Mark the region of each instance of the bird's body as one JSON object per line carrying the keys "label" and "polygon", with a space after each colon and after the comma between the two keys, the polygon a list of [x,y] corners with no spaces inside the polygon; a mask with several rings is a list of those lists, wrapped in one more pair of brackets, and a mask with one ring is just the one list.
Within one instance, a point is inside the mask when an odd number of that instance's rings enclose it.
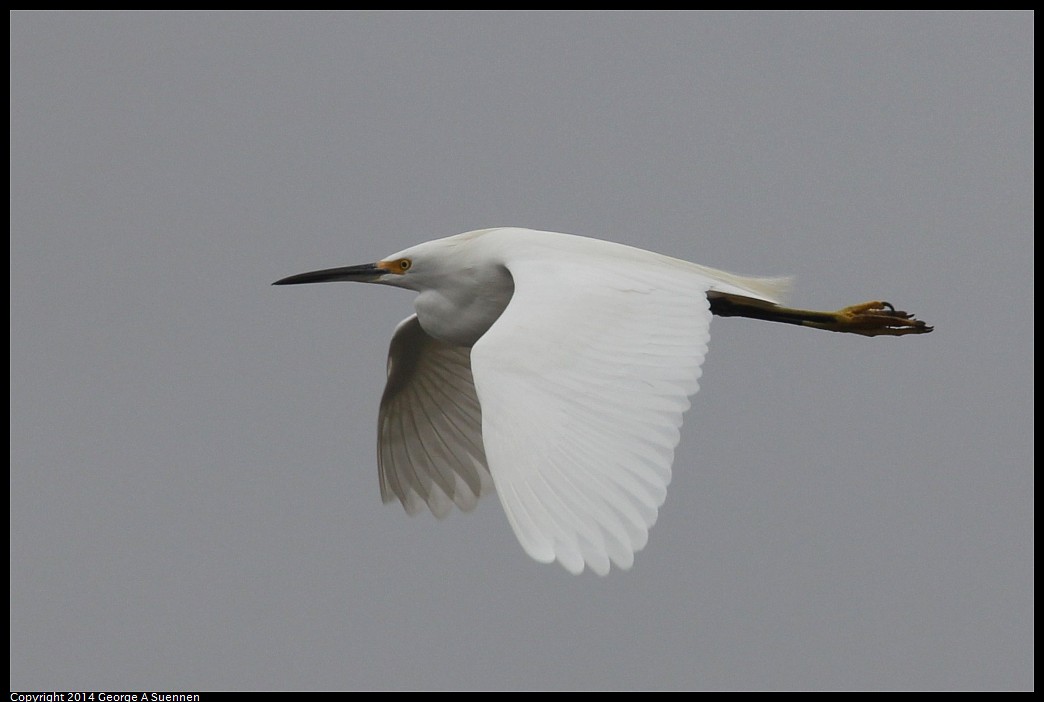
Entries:
{"label": "bird's body", "polygon": [[398,499],[411,514],[425,507],[441,517],[455,505],[467,511],[483,493],[495,488],[517,537],[529,555],[542,562],[557,560],[574,574],[588,567],[602,575],[614,564],[629,569],[664,500],[684,410],[697,389],[712,314],[750,317],[869,335],[925,332],[931,328],[884,303],[869,303],[829,314],[779,307],[788,279],[739,276],[612,242],[516,228],[479,230],[420,244],[373,264],[324,270],[283,279],[277,285],[354,279],[416,290],[415,314],[398,325],[389,351],[387,384],[380,408],[378,454],[383,499]]}
{"label": "bird's body", "polygon": [[[472,346],[502,314],[515,291],[509,266],[538,265],[546,272],[546,283],[553,283],[552,271],[571,278],[593,271],[624,270],[632,275],[643,269],[655,278],[670,273],[689,277],[707,290],[732,293],[776,303],[789,284],[789,279],[743,277],[617,243],[564,234],[515,228],[499,228],[474,231],[421,244],[391,256],[389,260],[408,258],[414,262],[409,275],[381,281],[419,292],[414,304],[422,329],[435,338],[454,345]],[[627,281],[626,275],[617,279]]]}

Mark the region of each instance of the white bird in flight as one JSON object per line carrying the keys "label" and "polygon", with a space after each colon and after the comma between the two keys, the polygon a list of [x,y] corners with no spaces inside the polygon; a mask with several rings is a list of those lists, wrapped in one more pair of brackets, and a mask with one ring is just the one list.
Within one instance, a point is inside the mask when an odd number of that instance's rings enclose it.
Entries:
{"label": "white bird in flight", "polygon": [[316,271],[280,279],[275,286],[343,280],[376,283],[416,290],[415,313],[398,324],[391,341],[378,424],[378,462],[382,500],[398,499],[410,515],[427,508],[441,518],[455,506],[468,512],[482,495],[495,490],[517,538],[528,555],[540,562],[557,561],[571,572],[609,573],[610,563],[627,570],[645,543],[665,496],[683,415],[698,387],[712,315],[746,317],[869,336],[926,333],[933,328],[884,302],[870,302],[827,313],[780,306],[789,279],[740,276],[620,244],[570,235],[517,228],[493,228],[421,243],[374,263]]}

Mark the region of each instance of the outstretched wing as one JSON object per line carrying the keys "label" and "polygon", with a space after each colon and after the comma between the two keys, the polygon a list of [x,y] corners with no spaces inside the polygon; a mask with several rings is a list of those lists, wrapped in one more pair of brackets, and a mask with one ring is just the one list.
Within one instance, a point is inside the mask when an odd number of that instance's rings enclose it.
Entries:
{"label": "outstretched wing", "polygon": [[411,515],[426,505],[438,518],[447,515],[454,504],[466,511],[474,507],[479,496],[493,488],[486,464],[481,431],[481,413],[472,378],[468,348],[450,346],[431,337],[422,330],[416,314],[398,324],[390,345],[387,382],[380,406],[378,436],[378,458],[382,499],[387,502],[397,498]]}
{"label": "outstretched wing", "polygon": [[647,260],[584,263],[569,256],[560,261],[525,261],[506,265],[514,278],[515,292],[504,313],[472,348],[471,365],[482,412],[484,447],[496,490],[519,541],[530,556],[541,562],[557,561],[575,574],[588,567],[600,575],[609,572],[611,562],[624,569],[631,567],[634,553],[643,547],[665,497],[683,414],[690,406],[689,396],[697,391],[701,364],[706,353],[711,315],[706,294],[714,279],[690,268],[657,265]]}

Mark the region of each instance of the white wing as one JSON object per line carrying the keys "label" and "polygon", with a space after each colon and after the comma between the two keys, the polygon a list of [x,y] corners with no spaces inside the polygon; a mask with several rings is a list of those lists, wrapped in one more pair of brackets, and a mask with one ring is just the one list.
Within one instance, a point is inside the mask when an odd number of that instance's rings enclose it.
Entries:
{"label": "white wing", "polygon": [[446,516],[454,504],[464,511],[473,509],[479,496],[489,491],[493,485],[486,464],[481,432],[481,414],[472,379],[468,348],[450,346],[431,337],[422,330],[416,314],[398,324],[390,345],[387,382],[380,406],[378,436],[378,458],[382,498],[386,503],[398,497],[408,513],[415,514],[425,505],[438,517]]}
{"label": "white wing", "polygon": [[587,566],[600,575],[609,572],[611,562],[626,570],[633,564],[633,554],[643,547],[665,497],[683,414],[690,406],[689,396],[697,391],[700,366],[706,353],[711,315],[706,294],[714,280],[693,268],[662,266],[644,259],[586,264],[581,257],[566,256],[557,261],[526,261],[507,264],[516,287],[507,309],[472,349],[471,362],[482,411],[484,446],[497,492],[517,537],[528,554],[542,563],[556,560],[575,574]]}

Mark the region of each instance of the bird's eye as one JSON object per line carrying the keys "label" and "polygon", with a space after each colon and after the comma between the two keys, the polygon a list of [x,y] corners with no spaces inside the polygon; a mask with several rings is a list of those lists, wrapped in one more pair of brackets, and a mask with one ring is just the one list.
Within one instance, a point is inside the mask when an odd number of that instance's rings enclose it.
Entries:
{"label": "bird's eye", "polygon": [[411,259],[403,258],[398,261],[397,265],[400,271],[404,272],[410,269],[412,265]]}

